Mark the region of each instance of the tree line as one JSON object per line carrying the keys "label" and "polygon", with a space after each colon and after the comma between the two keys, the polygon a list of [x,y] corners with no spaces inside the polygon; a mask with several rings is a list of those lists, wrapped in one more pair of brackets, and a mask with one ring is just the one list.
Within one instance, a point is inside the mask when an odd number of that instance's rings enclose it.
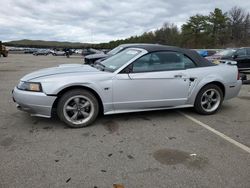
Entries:
{"label": "tree line", "polygon": [[107,43],[101,43],[92,46],[98,48],[113,48],[121,44],[126,43],[155,43],[167,45],[171,45],[189,48],[222,48],[231,47],[250,46],[250,13],[242,8],[238,7],[233,7],[227,12],[223,12],[220,8],[215,8],[213,12],[211,12],[207,15],[197,14],[190,17],[186,23],[182,25],[180,29],[175,24],[171,23],[164,23],[162,27],[154,31],[146,32],[139,36],[133,36],[123,40],[119,40],[111,41]]}

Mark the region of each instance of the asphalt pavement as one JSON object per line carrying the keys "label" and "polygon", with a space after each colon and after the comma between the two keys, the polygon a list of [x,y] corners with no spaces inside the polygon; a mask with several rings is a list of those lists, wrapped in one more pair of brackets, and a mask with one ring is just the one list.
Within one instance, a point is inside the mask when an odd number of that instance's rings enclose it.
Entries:
{"label": "asphalt pavement", "polygon": [[8,58],[0,58],[0,188],[32,188],[57,187],[112,188],[114,184],[120,184],[127,188],[202,187],[219,187],[246,188],[250,187],[250,154],[248,150],[250,146],[250,85],[244,85],[238,97],[224,102],[221,110],[216,114],[209,116],[198,115],[192,109],[168,110],[137,113],[102,116],[90,127],[79,129],[70,129],[56,118],[50,119],[32,117],[28,114],[17,110],[11,96],[11,90],[25,74],[35,70],[67,63],[83,63],[81,56],[73,56],[69,58],[50,56],[35,56],[27,54],[10,54]]}

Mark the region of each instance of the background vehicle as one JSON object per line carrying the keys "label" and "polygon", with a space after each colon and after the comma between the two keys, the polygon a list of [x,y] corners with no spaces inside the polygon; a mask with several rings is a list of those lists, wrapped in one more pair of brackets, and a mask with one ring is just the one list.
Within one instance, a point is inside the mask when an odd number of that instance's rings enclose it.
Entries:
{"label": "background vehicle", "polygon": [[123,44],[118,46],[110,51],[106,53],[99,53],[91,55],[89,55],[85,56],[84,61],[85,64],[90,64],[90,65],[95,63],[96,61],[97,63],[102,61],[114,55],[119,53],[124,50],[128,48],[136,47],[137,46],[145,45],[147,44],[133,43],[131,44]]}
{"label": "background vehicle", "polygon": [[41,55],[47,55],[51,54],[51,51],[50,50],[40,49],[42,50],[38,50],[32,54],[36,56]]}
{"label": "background vehicle", "polygon": [[237,62],[236,65],[237,66],[239,71],[240,71],[240,78],[243,80],[247,80],[247,74],[249,74],[248,72],[244,72],[250,70],[250,47],[242,47],[244,48],[233,49],[229,49],[223,50],[219,52],[212,56],[207,57],[208,61],[209,59],[210,61],[218,64],[219,63],[224,63],[224,59],[226,61],[228,60]]}
{"label": "background vehicle", "polygon": [[[235,51],[232,56],[227,58],[227,59],[231,60],[236,61],[237,63],[237,67],[238,67],[240,71],[245,70],[250,70],[250,47],[242,47],[244,48],[240,48]],[[223,57],[222,59],[226,59],[226,58]]]}
{"label": "background vehicle", "polygon": [[32,54],[37,52],[39,50],[35,49],[31,48],[32,49],[26,49],[24,50],[24,54]]}
{"label": "background vehicle", "polygon": [[2,44],[1,40],[0,43],[0,57],[3,56],[3,57],[7,57],[8,56],[8,52],[7,48],[3,45]]}
{"label": "background vehicle", "polygon": [[237,49],[224,49],[226,50],[222,50],[214,54],[215,55],[208,56],[205,58],[212,62],[216,62],[217,60],[224,59],[228,59],[232,58],[233,55],[236,50]]}
{"label": "background vehicle", "polygon": [[91,48],[86,48],[88,49],[83,49],[82,52],[82,56],[84,56],[84,57],[91,54],[97,54],[102,53],[104,52]]}
{"label": "background vehicle", "polygon": [[216,50],[206,49],[196,49],[197,52],[203,57],[211,56],[215,54],[216,52]]}
{"label": "background vehicle", "polygon": [[93,66],[76,64],[72,65],[62,65],[58,67],[40,70],[29,74],[23,77],[17,87],[14,88],[13,94],[13,98],[16,102],[19,109],[27,111],[36,116],[51,117],[53,109],[56,109],[59,118],[71,127],[84,127],[93,123],[99,113],[109,114],[177,108],[192,107],[199,113],[207,115],[215,113],[221,106],[223,101],[237,96],[241,87],[241,80],[239,80],[238,71],[236,66],[225,64],[216,65],[208,61],[192,50],[183,49],[179,48],[160,45],[147,44],[127,49]]}
{"label": "background vehicle", "polygon": [[82,54],[82,49],[76,49],[75,52],[77,54]]}
{"label": "background vehicle", "polygon": [[52,54],[54,56],[65,56],[66,54],[66,52],[64,51],[53,51]]}

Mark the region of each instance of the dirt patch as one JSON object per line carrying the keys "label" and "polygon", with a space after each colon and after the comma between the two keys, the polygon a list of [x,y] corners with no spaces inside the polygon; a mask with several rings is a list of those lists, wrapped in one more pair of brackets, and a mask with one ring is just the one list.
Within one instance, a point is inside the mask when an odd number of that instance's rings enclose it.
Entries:
{"label": "dirt patch", "polygon": [[208,159],[197,155],[182,151],[170,149],[162,149],[155,152],[154,151],[153,157],[159,162],[164,165],[171,165],[184,164],[186,167],[191,168],[200,169],[204,168],[207,164],[208,163]]}
{"label": "dirt patch", "polygon": [[241,97],[237,97],[244,100],[250,100],[250,96],[239,96]]}
{"label": "dirt patch", "polygon": [[88,132],[85,133],[83,133],[82,136],[87,137],[91,134]]}
{"label": "dirt patch", "polygon": [[0,69],[0,72],[17,72],[19,70],[11,69]]}
{"label": "dirt patch", "polygon": [[103,122],[104,127],[108,132],[109,130],[110,135],[111,134],[115,132],[118,132],[119,126],[119,124],[114,121],[110,120],[109,121]]}
{"label": "dirt patch", "polygon": [[12,145],[14,140],[12,137],[8,137],[0,141],[0,145],[4,147],[8,147]]}

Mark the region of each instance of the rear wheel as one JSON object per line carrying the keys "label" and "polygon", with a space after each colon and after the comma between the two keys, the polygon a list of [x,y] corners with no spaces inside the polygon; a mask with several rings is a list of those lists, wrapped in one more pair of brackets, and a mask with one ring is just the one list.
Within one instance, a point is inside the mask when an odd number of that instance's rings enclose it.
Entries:
{"label": "rear wheel", "polygon": [[221,88],[216,85],[212,84],[208,84],[201,89],[196,98],[194,106],[195,109],[198,113],[208,115],[213,114],[218,111],[219,107],[220,108],[223,101],[223,94]]}
{"label": "rear wheel", "polygon": [[61,120],[66,123],[69,127],[78,128],[85,127],[93,123],[97,116],[99,111],[99,107],[98,102],[95,96],[90,92],[86,90],[82,89],[75,89],[64,94],[60,99],[58,103],[57,112],[58,115]]}

